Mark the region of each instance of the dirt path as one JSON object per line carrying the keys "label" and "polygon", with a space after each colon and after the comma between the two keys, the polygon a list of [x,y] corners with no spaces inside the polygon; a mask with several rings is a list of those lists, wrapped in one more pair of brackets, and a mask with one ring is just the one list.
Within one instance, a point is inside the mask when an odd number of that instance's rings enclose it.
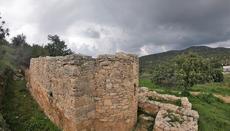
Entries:
{"label": "dirt path", "polygon": [[[225,96],[218,94],[213,94],[214,96],[222,100],[226,103],[230,103],[230,96]],[[194,96],[196,96],[202,93],[203,92],[189,92]]]}
{"label": "dirt path", "polygon": [[193,96],[197,96],[202,93],[200,92],[190,91],[190,92]]}
{"label": "dirt path", "polygon": [[222,100],[226,103],[230,103],[230,96],[223,96],[218,94],[214,94],[214,96]]}

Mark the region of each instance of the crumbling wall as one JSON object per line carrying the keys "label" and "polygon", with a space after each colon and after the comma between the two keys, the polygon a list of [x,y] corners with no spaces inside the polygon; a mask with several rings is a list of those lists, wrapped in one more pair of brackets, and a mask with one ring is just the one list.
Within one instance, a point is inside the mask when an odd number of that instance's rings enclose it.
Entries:
{"label": "crumbling wall", "polygon": [[[146,131],[150,128],[156,131],[198,131],[198,123],[199,115],[197,111],[193,110],[192,109],[192,105],[189,101],[187,97],[178,97],[173,95],[161,94],[158,93],[154,91],[152,91],[145,87],[140,87],[139,90],[138,97],[139,95],[138,101],[139,113],[140,111],[139,118],[139,122],[140,120],[142,121],[138,123],[136,131]],[[151,125],[152,121],[150,117],[155,118],[155,122]]]}
{"label": "crumbling wall", "polygon": [[71,55],[63,57],[42,57],[33,59],[32,58],[28,75],[29,88],[31,93],[49,118],[61,128],[66,131],[91,130],[99,131],[110,130],[114,130],[125,131],[132,130],[136,122],[137,108],[137,99],[138,73],[138,59],[136,56],[119,53],[115,55],[102,55],[95,59],[87,56],[77,55]]}

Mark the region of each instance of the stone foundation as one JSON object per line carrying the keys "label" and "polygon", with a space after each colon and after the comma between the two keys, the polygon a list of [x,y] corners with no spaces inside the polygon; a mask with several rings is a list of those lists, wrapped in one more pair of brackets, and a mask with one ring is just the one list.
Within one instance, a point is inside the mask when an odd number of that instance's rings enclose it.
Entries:
{"label": "stone foundation", "polygon": [[[145,87],[141,87],[139,90],[139,94],[138,103],[139,110],[148,116],[155,117],[155,123],[153,127],[153,131],[198,131],[198,123],[199,115],[197,111],[192,110],[192,105],[188,100],[186,97],[177,97],[172,95],[162,94],[157,93],[154,91],[147,90],[149,89]],[[143,129],[140,131],[149,131]]]}
{"label": "stone foundation", "polygon": [[76,55],[72,55],[61,57],[43,57],[31,59],[30,67],[27,78],[29,83],[28,85],[31,93],[49,118],[61,128],[65,131],[103,131],[107,130],[112,131],[131,131],[136,123],[137,115],[137,97],[138,75],[138,57],[133,55],[119,53],[115,55],[102,55],[95,59],[88,56]]}

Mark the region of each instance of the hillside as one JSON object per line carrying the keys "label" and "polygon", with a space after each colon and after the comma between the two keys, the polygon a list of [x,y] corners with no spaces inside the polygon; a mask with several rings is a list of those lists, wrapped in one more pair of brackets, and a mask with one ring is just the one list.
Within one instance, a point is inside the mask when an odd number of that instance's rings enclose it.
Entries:
{"label": "hillside", "polygon": [[[21,69],[25,68],[25,63],[30,60],[28,58],[32,57],[32,54],[37,54],[40,50],[34,47],[16,47],[11,45],[8,41],[4,40],[0,40],[0,130],[8,131],[9,129],[13,131],[23,131],[27,130],[40,131],[42,130],[47,131],[58,131],[59,129],[47,118],[31,95],[30,95],[29,91],[26,87],[26,82],[22,73]],[[31,54],[27,53],[31,51]]]}
{"label": "hillside", "polygon": [[216,59],[222,63],[224,65],[230,65],[230,48],[226,48],[220,47],[216,48],[212,48],[205,46],[192,46],[192,47],[182,50],[174,50],[161,53],[148,55],[140,57],[140,70],[143,72],[147,72],[153,67],[156,65],[169,60],[172,59],[178,55],[190,52],[196,53],[206,58],[212,59]]}

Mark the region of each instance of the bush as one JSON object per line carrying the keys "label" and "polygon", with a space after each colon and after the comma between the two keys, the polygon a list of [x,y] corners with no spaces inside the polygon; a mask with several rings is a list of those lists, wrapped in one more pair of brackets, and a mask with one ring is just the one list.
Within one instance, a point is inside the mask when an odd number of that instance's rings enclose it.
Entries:
{"label": "bush", "polygon": [[190,92],[186,90],[183,90],[181,93],[182,96],[187,97],[191,96]]}
{"label": "bush", "polygon": [[41,56],[48,56],[49,54],[48,50],[45,48],[41,46],[37,45],[33,45],[32,48],[32,52],[31,57],[34,58]]}
{"label": "bush", "polygon": [[212,72],[212,77],[214,82],[222,82],[224,80],[224,76],[222,72],[223,71],[215,70]]}
{"label": "bush", "polygon": [[214,94],[211,93],[207,93],[209,94],[203,94],[199,96],[200,100],[201,98],[203,102],[204,101],[209,104],[216,103],[214,102],[219,102],[223,103],[220,99],[212,95]]}

